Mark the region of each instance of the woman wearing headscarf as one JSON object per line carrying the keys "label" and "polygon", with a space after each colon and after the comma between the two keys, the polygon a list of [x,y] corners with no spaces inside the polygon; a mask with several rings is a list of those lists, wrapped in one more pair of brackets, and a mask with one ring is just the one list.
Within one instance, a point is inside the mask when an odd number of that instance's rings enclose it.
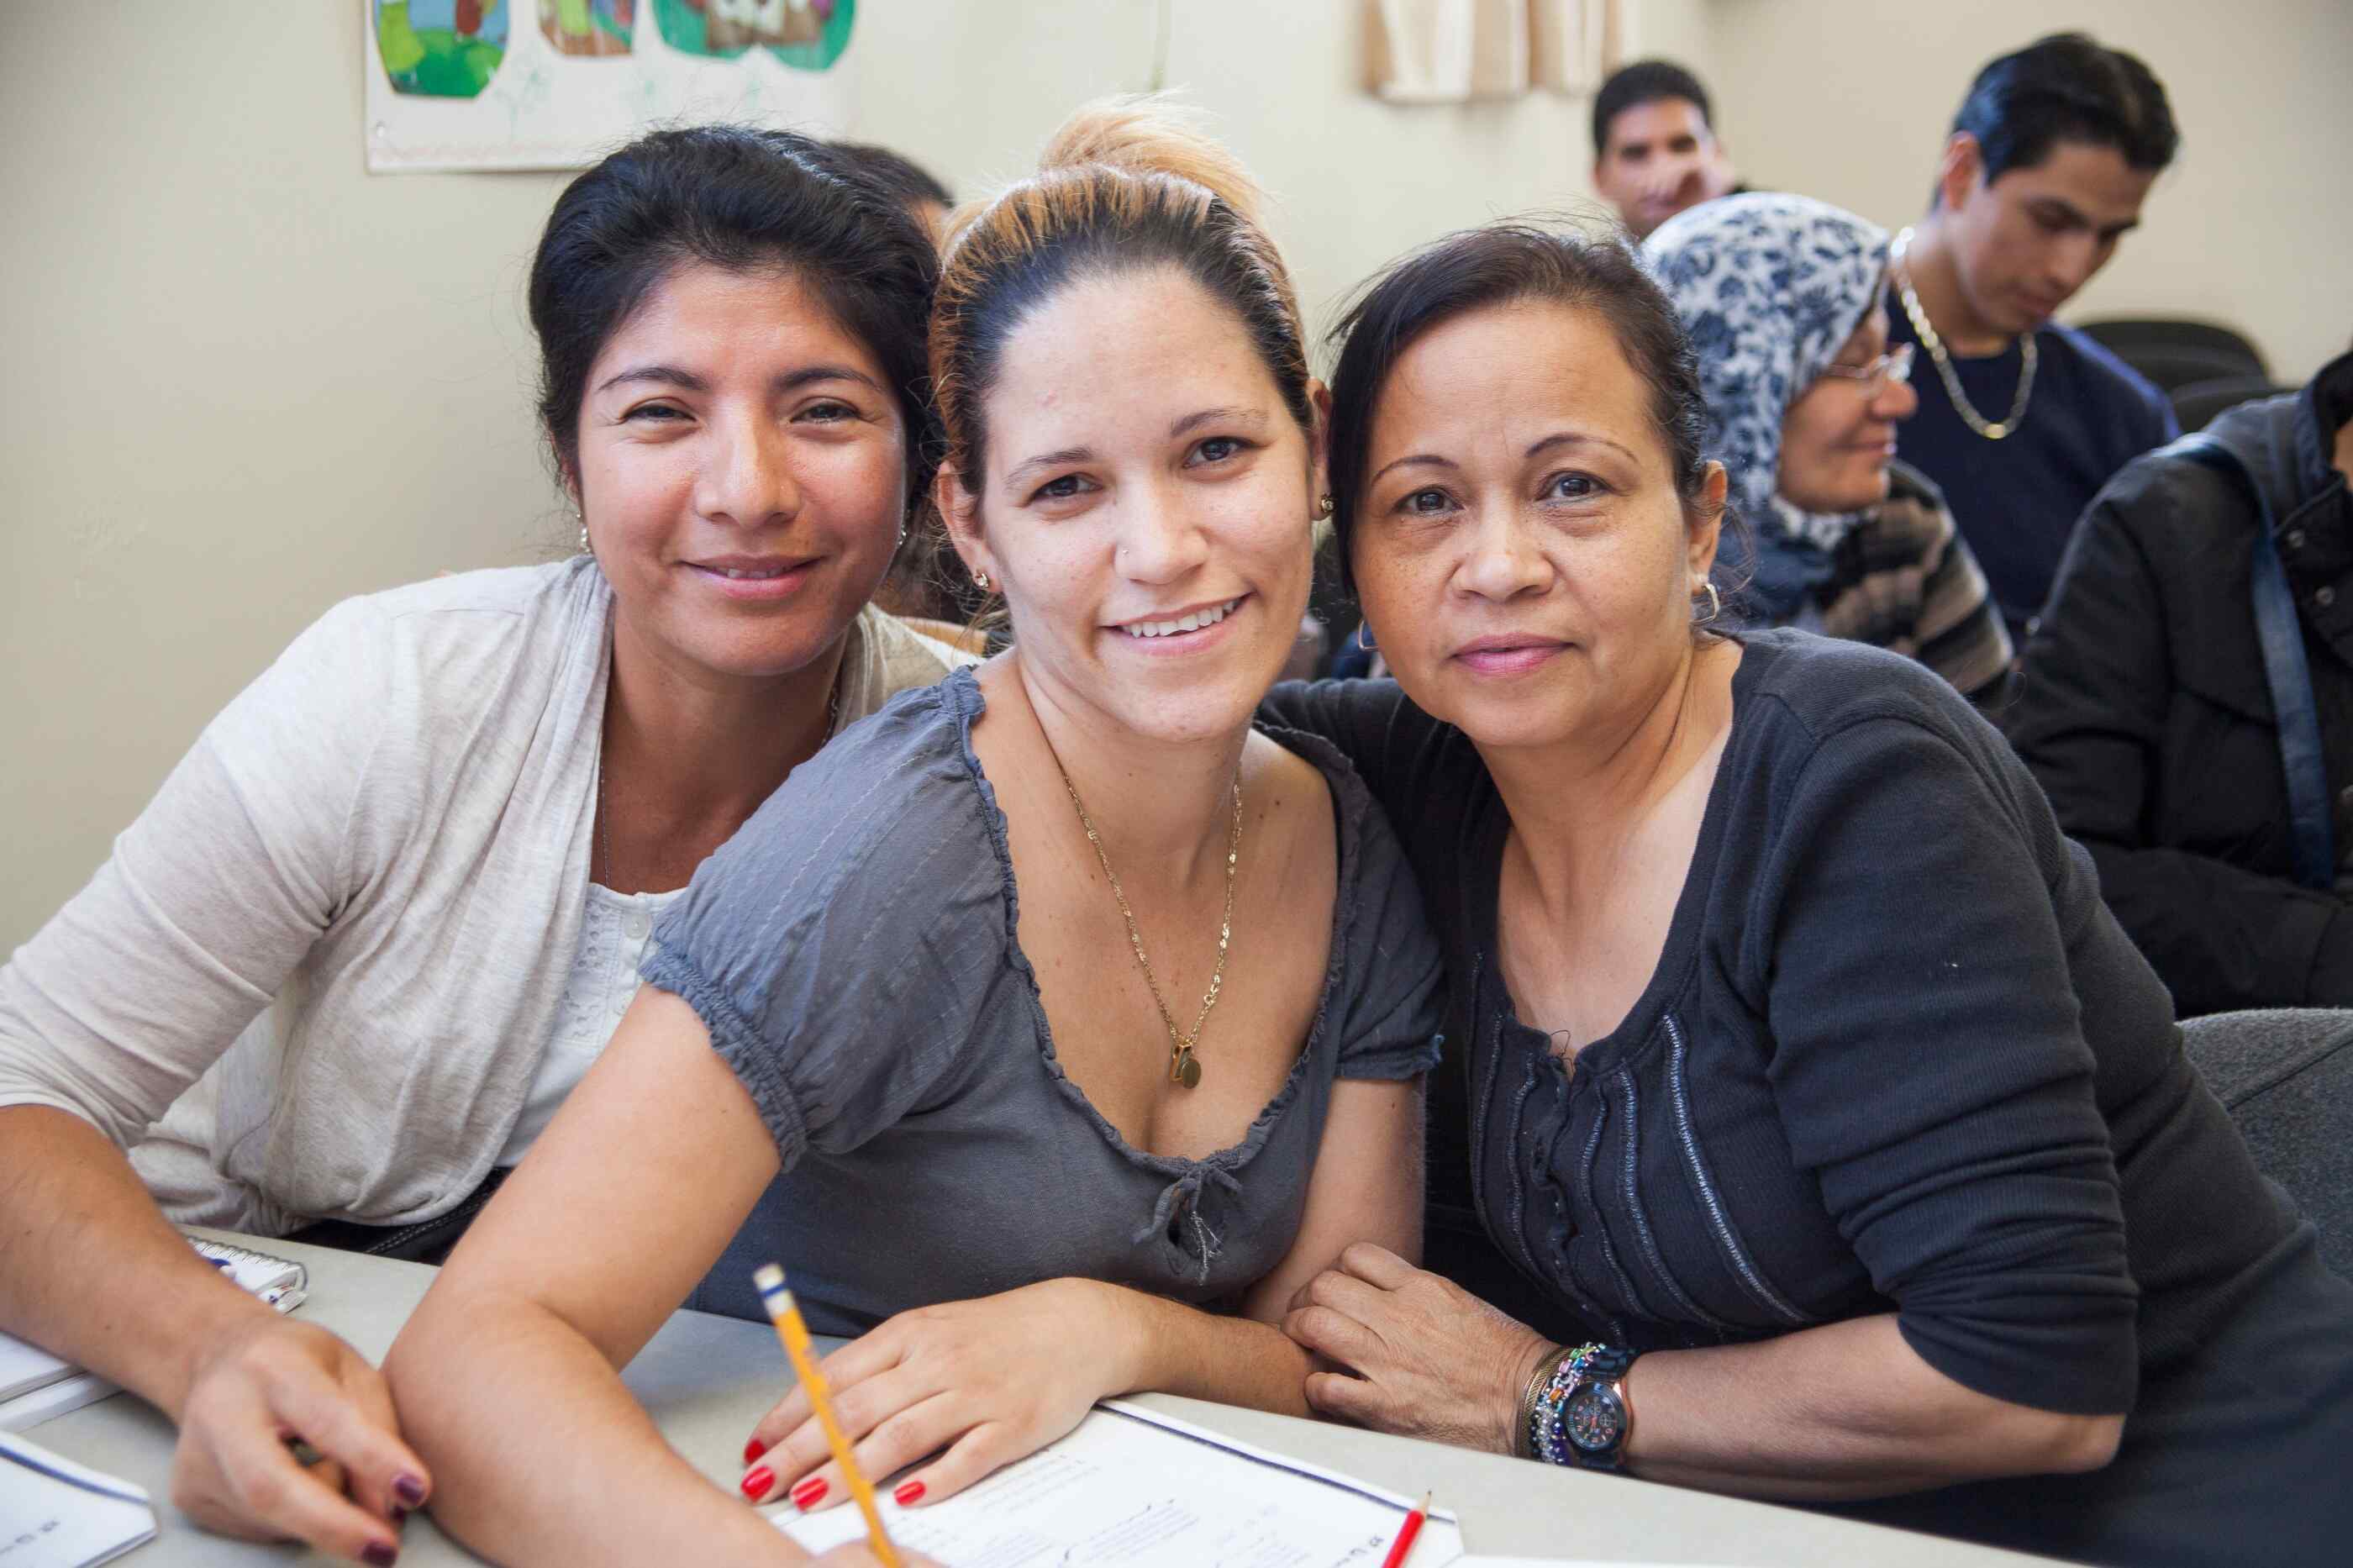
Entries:
{"label": "woman wearing headscarf", "polygon": [[1895,459],[1894,426],[1914,412],[1909,344],[1889,351],[1885,302],[1888,234],[1855,216],[1808,197],[1767,193],[1729,197],[1685,211],[1660,227],[1644,246],[1645,258],[1690,335],[1698,358],[1712,454],[1728,466],[1736,516],[1747,520],[1756,535],[1746,593],[1751,618],[1882,646],[1919,659],[1986,710],[2004,696],[2012,648],[1980,572],[1932,481]]}

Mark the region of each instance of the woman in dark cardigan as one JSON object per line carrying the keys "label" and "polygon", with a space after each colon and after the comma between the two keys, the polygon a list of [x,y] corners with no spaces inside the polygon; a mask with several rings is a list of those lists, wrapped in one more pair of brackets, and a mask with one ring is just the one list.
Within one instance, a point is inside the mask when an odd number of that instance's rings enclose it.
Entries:
{"label": "woman in dark cardigan", "polygon": [[1434,1090],[1431,1257],[1479,1292],[1363,1246],[1301,1293],[1286,1328],[1342,1369],[1310,1376],[1311,1403],[1363,1424],[1728,1492],[1849,1507],[1866,1517],[2101,1563],[2338,1562],[2353,1526],[2346,1489],[2325,1480],[2353,1449],[2353,1289],[2320,1267],[2309,1226],[2256,1172],[2229,1120],[2187,1064],[2165,992],[2100,902],[2093,871],[2006,744],[1946,682],[1892,653],[1785,630],[1714,635],[1713,565],[1726,478],[1699,449],[1704,418],[1691,356],[1664,299],[1619,247],[1503,226],[1449,238],[1393,268],[1353,311],[1335,382],[1331,458],[1343,557],[1397,680],[1278,689],[1273,715],[1346,749],[1404,837],[1449,955],[1451,1062]]}

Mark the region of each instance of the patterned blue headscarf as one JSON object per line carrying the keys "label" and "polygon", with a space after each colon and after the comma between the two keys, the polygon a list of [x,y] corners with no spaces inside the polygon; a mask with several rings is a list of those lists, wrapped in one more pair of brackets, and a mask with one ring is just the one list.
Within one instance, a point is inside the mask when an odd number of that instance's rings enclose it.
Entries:
{"label": "patterned blue headscarf", "polygon": [[1807,590],[1831,574],[1831,551],[1863,514],[1808,514],[1776,495],[1782,422],[1789,405],[1816,380],[1881,297],[1889,242],[1887,232],[1840,208],[1800,195],[1760,194],[1725,197],[1685,210],[1657,229],[1643,246],[1645,262],[1672,304],[1694,344],[1708,415],[1709,454],[1727,464],[1732,501],[1756,531],[1757,552],[1748,596],[1768,618],[1785,621],[1801,608]]}

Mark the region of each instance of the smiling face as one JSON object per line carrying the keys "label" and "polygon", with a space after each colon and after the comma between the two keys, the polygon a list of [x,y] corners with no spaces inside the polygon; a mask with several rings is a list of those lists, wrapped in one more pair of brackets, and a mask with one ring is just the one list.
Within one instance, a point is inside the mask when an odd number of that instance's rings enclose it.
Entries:
{"label": "smiling face", "polygon": [[1651,392],[1599,315],[1551,302],[1531,301],[1473,310],[1431,329],[1399,356],[1375,405],[1361,509],[1353,522],[1351,563],[1368,624],[1405,691],[1428,712],[1458,725],[1482,748],[1584,743],[1640,722],[1691,654],[1693,605],[1713,559],[1724,477],[1714,468],[1699,516],[1689,515],[1672,482],[1670,450],[1651,413]]}
{"label": "smiling face", "polygon": [[902,419],[876,356],[789,273],[739,274],[692,262],[673,271],[606,342],[590,371],[580,416],[575,484],[593,548],[617,597],[616,636],[683,676],[766,679],[799,669],[833,645],[876,588],[893,552],[906,501]]}
{"label": "smiling face", "polygon": [[1060,291],[1010,333],[985,400],[987,469],[976,499],[944,470],[939,495],[960,555],[1004,593],[1026,679],[1065,712],[1090,710],[1123,729],[1172,742],[1208,738],[1245,724],[1294,644],[1311,576],[1311,497],[1321,489],[1320,451],[1293,418],[1237,314],[1177,269],[1158,268],[1086,279]]}
{"label": "smiling face", "polygon": [[[1886,499],[1889,466],[1895,454],[1896,425],[1917,409],[1917,397],[1907,384],[1887,377],[1873,386],[1850,377],[1825,373],[1791,402],[1783,418],[1778,477],[1778,495],[1805,511],[1830,514],[1857,511]],[[1890,320],[1883,303],[1873,309],[1831,361],[1835,369],[1862,370],[1886,353]]]}
{"label": "smiling face", "polygon": [[2108,262],[2122,237],[2137,226],[2157,172],[2131,168],[2119,150],[2085,142],[2058,142],[2039,165],[2010,168],[1989,184],[1984,182],[1975,138],[1960,133],[1948,149],[1940,177],[1943,219],[1960,288],[1978,328],[2011,336],[2041,326]]}

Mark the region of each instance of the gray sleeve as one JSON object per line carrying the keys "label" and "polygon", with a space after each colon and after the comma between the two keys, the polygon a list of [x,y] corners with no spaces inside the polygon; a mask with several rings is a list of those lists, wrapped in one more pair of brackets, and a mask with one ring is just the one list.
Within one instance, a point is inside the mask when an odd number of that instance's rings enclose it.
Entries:
{"label": "gray sleeve", "polygon": [[373,748],[383,733],[388,663],[382,628],[362,601],[331,610],[213,721],[87,885],[0,969],[0,1105],[45,1105],[84,1117],[121,1146],[133,1143],[266,1007],[326,928],[347,894],[348,827]]}
{"label": "gray sleeve", "polygon": [[834,1155],[852,1150],[917,1107],[967,1047],[1008,972],[1009,921],[997,839],[1002,823],[965,765],[960,731],[934,690],[913,692],[845,733],[797,771],[695,875],[688,894],[663,920],[642,978],[689,1003],[757,1105],[788,1170],[812,1147]]}
{"label": "gray sleeve", "polygon": [[1336,1068],[1340,1079],[1398,1080],[1416,1077],[1434,1068],[1440,1058],[1444,997],[1442,952],[1427,920],[1416,880],[1384,815],[1357,784],[1350,793],[1359,803],[1357,856],[1345,917],[1345,983]]}

